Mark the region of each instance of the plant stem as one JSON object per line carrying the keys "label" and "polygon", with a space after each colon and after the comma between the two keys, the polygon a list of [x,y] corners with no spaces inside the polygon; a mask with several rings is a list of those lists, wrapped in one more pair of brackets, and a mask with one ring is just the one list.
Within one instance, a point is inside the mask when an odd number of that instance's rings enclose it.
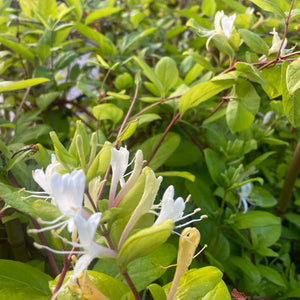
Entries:
{"label": "plant stem", "polygon": [[128,285],[132,291],[136,300],[141,300],[140,296],[130,277],[128,273],[120,267],[119,266],[120,270],[121,275],[122,274],[126,281]]}
{"label": "plant stem", "polygon": [[[118,133],[116,140],[114,144],[114,146],[116,149],[120,142],[118,139],[118,138],[121,134],[129,118],[130,114],[132,111],[134,105],[137,100],[137,97],[139,89],[139,85],[140,84],[136,83],[136,87],[134,96],[132,102],[128,111],[123,121]],[[105,174],[104,179],[105,180],[100,189],[97,198],[97,202],[99,201],[106,185],[106,182],[110,172],[111,168],[110,164]],[[112,204],[111,202],[109,205],[109,208],[111,208]]]}
{"label": "plant stem", "polygon": [[[31,87],[27,87],[26,91],[21,102],[20,103],[13,120],[12,119],[12,123],[14,123],[14,125],[17,121],[18,116],[25,102],[30,91]],[[7,144],[11,136],[13,130],[11,129],[10,129],[7,134],[5,140],[5,144]]]}
{"label": "plant stem", "polygon": [[179,118],[180,117],[180,113],[177,113],[177,114],[172,120],[166,129],[159,141],[155,148],[148,159],[145,165],[148,166],[151,161],[161,145],[167,134],[170,130],[171,128],[174,124]]}
{"label": "plant stem", "polygon": [[293,8],[295,0],[292,0],[291,3],[291,4],[288,16],[285,23],[285,31],[282,39],[281,44],[277,53],[276,60],[277,61],[279,60],[280,54],[285,40],[287,35],[289,23],[290,23],[291,17],[292,8]]}
{"label": "plant stem", "polygon": [[[53,255],[49,250],[45,249],[46,254],[49,260],[51,266],[56,277],[59,273],[60,273],[60,271],[56,263],[55,259]],[[40,233],[39,231],[38,236],[40,240],[42,245],[48,245],[48,244],[45,238],[41,232]],[[36,229],[40,229],[40,227],[36,220],[30,216],[31,221]]]}
{"label": "plant stem", "polygon": [[282,216],[286,209],[290,198],[291,197],[294,185],[300,170],[300,139],[299,139],[290,164],[287,174],[285,178],[284,184],[281,190],[276,207],[276,212],[278,216]]}

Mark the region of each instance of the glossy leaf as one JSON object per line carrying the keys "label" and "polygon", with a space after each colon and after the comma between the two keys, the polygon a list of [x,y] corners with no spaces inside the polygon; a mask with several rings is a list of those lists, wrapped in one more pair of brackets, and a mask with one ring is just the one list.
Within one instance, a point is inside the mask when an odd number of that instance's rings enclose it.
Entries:
{"label": "glossy leaf", "polygon": [[252,2],[264,10],[272,12],[279,15],[281,17],[285,18],[285,14],[277,4],[273,2],[266,0],[251,0],[251,2]]}
{"label": "glossy leaf", "polygon": [[[168,57],[164,57],[156,64],[155,69],[155,73],[158,79],[161,83],[164,88],[164,93],[168,92],[169,90],[175,86],[179,78],[178,74],[178,70],[176,64],[176,63],[172,58]],[[166,94],[162,95],[164,97],[165,95]]]}
{"label": "glossy leaf", "polygon": [[92,22],[98,19],[109,16],[113,14],[117,13],[122,9],[115,7],[105,7],[107,8],[102,8],[94,11],[87,16],[85,20],[85,24],[91,23]]}
{"label": "glossy leaf", "polygon": [[[205,296],[217,286],[222,280],[222,272],[214,267],[205,267],[198,269],[192,269],[187,272],[182,277],[180,281],[173,299],[179,300],[197,299],[201,298]],[[168,289],[170,288],[170,284],[163,287],[168,294]],[[227,299],[227,297],[224,298]]]}
{"label": "glossy leaf", "polygon": [[190,89],[180,98],[178,106],[181,114],[182,115],[189,109],[195,107],[201,103],[211,98],[219,93],[224,90],[230,88],[234,84],[234,80],[224,80],[220,81],[213,81],[203,82],[198,84]]}
{"label": "glossy leaf", "polygon": [[166,241],[170,235],[174,227],[173,221],[169,219],[165,221],[159,225],[148,228],[141,230],[127,238],[127,239],[122,246],[119,252],[117,260],[119,265],[123,268],[127,268],[129,263],[136,259],[147,255],[154,251]]}
{"label": "glossy leaf", "polygon": [[22,89],[33,86],[49,81],[49,79],[47,78],[33,78],[35,79],[30,79],[19,81],[14,82],[12,81],[4,81],[0,82],[0,92],[12,91]]}
{"label": "glossy leaf", "polygon": [[259,35],[249,30],[245,29],[239,29],[238,31],[241,37],[250,49],[255,52],[259,54],[263,54],[268,55],[269,49],[268,45],[265,42]]}
{"label": "glossy leaf", "polygon": [[279,225],[280,223],[280,218],[275,216],[272,214],[268,212],[262,211],[248,211],[248,212],[244,214],[242,213],[238,213],[233,219],[234,223],[234,227],[238,229],[242,229],[258,227],[272,225]]}
{"label": "glossy leaf", "polygon": [[50,276],[27,264],[20,262],[10,260],[6,260],[2,259],[0,262],[0,292],[2,298],[15,300],[22,299],[27,300],[34,299],[38,300],[39,299],[44,300],[48,299],[51,295],[48,285],[48,281],[52,279]]}
{"label": "glossy leaf", "polygon": [[105,104],[100,104],[96,106],[93,107],[93,114],[97,120],[101,121],[102,120],[110,120],[115,124],[119,122],[123,115],[123,111],[115,105],[111,103],[103,103]]}

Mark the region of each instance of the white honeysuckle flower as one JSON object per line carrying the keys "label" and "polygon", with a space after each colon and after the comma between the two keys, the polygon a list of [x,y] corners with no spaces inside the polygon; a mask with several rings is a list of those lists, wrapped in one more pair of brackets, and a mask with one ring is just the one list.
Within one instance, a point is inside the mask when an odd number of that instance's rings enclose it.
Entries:
{"label": "white honeysuckle flower", "polygon": [[143,154],[141,150],[137,150],[134,160],[135,164],[130,176],[126,182],[122,187],[115,198],[115,199],[112,198],[110,207],[114,206],[118,206],[120,202],[122,199],[126,194],[134,185],[138,179],[141,173],[143,166]]}
{"label": "white honeysuckle flower", "polygon": [[224,35],[228,38],[230,37],[233,30],[233,26],[236,16],[236,14],[233,14],[233,15],[229,17],[225,15],[222,17],[221,22]]}
{"label": "white honeysuckle flower", "polygon": [[240,187],[240,192],[238,192],[239,198],[240,196],[238,208],[240,208],[243,203],[244,209],[243,213],[246,213],[248,209],[248,201],[251,205],[252,204],[249,198],[250,193],[251,195],[252,189],[252,183],[250,182]]}
{"label": "white honeysuckle flower", "polygon": [[173,219],[174,223],[182,217],[184,212],[185,207],[185,203],[182,197],[178,197],[175,201],[173,198],[174,198],[174,188],[171,184],[166,190],[163,196],[162,200],[160,204],[153,207],[156,208],[161,209],[160,214],[159,212],[158,217],[153,225],[153,226],[161,224],[163,222],[168,219]]}
{"label": "white honeysuckle flower", "polygon": [[264,115],[262,124],[264,125],[268,123],[269,122],[271,118],[274,113],[273,111],[269,111]]}
{"label": "white honeysuckle flower", "polygon": [[245,13],[250,15],[254,13],[255,9],[252,7],[247,7],[246,11],[245,12]]}
{"label": "white honeysuckle flower", "polygon": [[[273,36],[271,48],[269,50],[268,55],[270,55],[278,52],[280,48],[282,42],[282,38],[281,40],[278,33],[273,27],[273,31],[269,33],[273,35]],[[285,48],[287,44],[287,39],[285,38],[280,54],[283,55],[288,54],[293,52],[296,46],[296,45],[293,47],[289,49],[285,49]],[[262,61],[266,60],[266,56],[264,55],[258,60]]]}
{"label": "white honeysuckle flower", "polygon": [[86,270],[89,265],[92,261],[94,259],[98,257],[101,258],[117,258],[117,252],[111,249],[105,247],[98,244],[93,241],[95,234],[97,228],[101,218],[101,213],[96,213],[92,215],[86,221],[81,215],[77,215],[75,219],[75,223],[77,228],[80,241],[79,247],[83,248],[85,250],[84,253],[75,264],[74,270],[72,278],[75,283],[77,278],[81,272]]}
{"label": "white honeysuckle flower", "polygon": [[81,254],[83,255],[79,258],[74,267],[73,274],[69,280],[56,292],[56,295],[60,293],[70,282],[72,280],[75,285],[77,278],[83,271],[85,271],[94,258],[116,258],[118,253],[114,250],[105,247],[98,244],[94,242],[95,233],[101,218],[102,213],[95,213],[90,216],[88,220],[84,219],[80,214],[75,217],[75,222],[77,229],[80,243],[74,243],[67,240],[58,235],[57,237],[61,238],[64,242],[74,247],[83,248],[83,250],[75,251],[62,251],[53,249],[47,246],[34,243],[35,246],[40,249],[45,249],[57,254]]}
{"label": "white honeysuckle flower", "polygon": [[47,199],[51,198],[53,200],[51,201],[54,205],[53,195],[52,192],[51,181],[53,176],[56,172],[56,167],[60,165],[60,163],[56,161],[56,157],[53,153],[51,156],[51,162],[47,167],[45,171],[45,173],[43,169],[37,169],[32,172],[32,175],[34,180],[43,190],[43,192],[27,191],[25,191],[31,194],[31,195],[25,198],[35,197],[36,198],[43,198]]}
{"label": "white honeysuckle flower", "polygon": [[236,14],[234,14],[229,17],[225,15],[224,14],[223,10],[221,11],[217,11],[217,12],[214,19],[214,25],[215,29],[213,30],[203,30],[203,32],[199,32],[200,36],[209,37],[206,43],[206,48],[208,49],[209,44],[212,38],[216,35],[220,35],[224,36],[228,39],[230,37],[233,30],[233,26],[236,16]]}
{"label": "white honeysuckle flower", "polygon": [[[178,197],[175,201],[174,198],[174,188],[171,184],[166,190],[163,196],[161,203],[157,205],[152,206],[151,212],[158,216],[153,226],[159,225],[166,220],[171,219],[175,222],[181,221],[191,216],[200,211],[200,209],[195,210],[189,214],[184,216],[185,202],[182,197]],[[198,219],[194,219],[187,222],[183,224],[177,226],[174,228],[180,228],[185,226],[193,222],[200,221],[208,216],[203,215]],[[155,209],[160,209],[160,213],[156,213]]]}
{"label": "white honeysuckle flower", "polygon": [[[76,216],[80,214],[82,209],[82,205],[84,193],[85,183],[85,174],[83,170],[75,170],[71,173],[68,173],[61,175],[58,173],[54,173],[51,180],[51,186],[53,198],[55,204],[62,214],[62,215],[54,220],[50,221],[45,221],[38,219],[39,223],[51,225],[51,226],[38,229],[32,229],[28,231],[34,233],[50,230],[55,228],[67,226],[69,232],[73,232],[75,225],[74,221]],[[68,219],[58,223],[62,219],[66,217]]]}
{"label": "white honeysuckle flower", "polygon": [[109,197],[109,201],[112,202],[115,196],[115,194],[117,189],[118,181],[122,187],[125,184],[124,175],[126,171],[129,164],[128,162],[129,158],[129,152],[126,148],[122,147],[118,150],[115,148],[111,148],[111,162],[110,162],[112,170],[112,177],[110,190]]}
{"label": "white honeysuckle flower", "polygon": [[51,183],[53,196],[56,205],[63,215],[69,218],[68,223],[68,231],[72,232],[74,228],[74,219],[81,211],[84,193],[85,183],[85,174],[83,170],[75,170],[70,173],[68,173],[61,175],[57,173],[53,175]]}

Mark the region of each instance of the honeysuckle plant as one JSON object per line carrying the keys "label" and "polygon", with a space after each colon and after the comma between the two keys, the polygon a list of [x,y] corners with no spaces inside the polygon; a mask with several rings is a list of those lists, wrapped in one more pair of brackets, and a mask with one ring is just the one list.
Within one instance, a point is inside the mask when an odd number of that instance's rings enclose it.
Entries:
{"label": "honeysuckle plant", "polygon": [[298,297],[300,285],[298,265],[299,223],[299,128],[300,124],[299,41],[299,1],[234,0],[144,1],[5,0],[0,2],[0,217],[1,240],[0,263],[0,295],[8,299],[135,299],[228,299],[232,297],[288,299]]}

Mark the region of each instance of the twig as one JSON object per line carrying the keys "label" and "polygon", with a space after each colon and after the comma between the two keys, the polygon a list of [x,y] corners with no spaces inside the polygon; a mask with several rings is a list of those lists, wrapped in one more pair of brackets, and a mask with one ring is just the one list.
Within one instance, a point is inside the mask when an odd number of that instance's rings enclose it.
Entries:
{"label": "twig", "polygon": [[[120,128],[115,142],[114,145],[114,146],[116,149],[120,142],[118,139],[118,138],[122,132],[129,118],[129,116],[137,99],[137,97],[139,89],[139,85],[137,82],[135,92],[132,102],[128,111],[126,115]],[[101,197],[103,192],[106,185],[107,179],[109,175],[111,168],[110,164],[108,168],[106,171],[104,178],[104,182],[101,187],[98,194],[97,198],[97,202],[99,201]],[[112,204],[113,203],[109,204],[109,208],[110,208]]]}
{"label": "twig", "polygon": [[[49,260],[51,266],[56,277],[59,273],[60,273],[60,271],[56,263],[55,259],[53,255],[49,250],[45,249],[46,254]],[[44,236],[41,232],[39,232],[37,233],[42,245],[46,245],[47,246],[48,244]],[[33,225],[36,229],[40,229],[40,227],[36,220],[30,216],[29,216]]]}
{"label": "twig", "polygon": [[177,114],[172,120],[164,132],[155,148],[148,159],[145,165],[148,166],[151,161],[161,145],[167,134],[170,130],[171,128],[174,124],[179,118],[180,117],[180,113],[177,113]]}
{"label": "twig", "polygon": [[285,40],[287,35],[288,29],[289,24],[291,19],[291,15],[292,9],[294,5],[295,0],[292,0],[288,16],[285,23],[285,31],[282,39],[281,44],[277,53],[276,60],[277,61],[279,60],[280,54]]}
{"label": "twig", "polygon": [[[12,121],[13,124],[15,124],[17,120],[19,114],[25,102],[30,91],[31,87],[27,87],[26,91],[22,100],[20,103],[20,104],[17,110],[13,120]],[[12,130],[14,129],[10,129],[7,134],[5,139],[5,143],[7,144],[11,136]]]}

